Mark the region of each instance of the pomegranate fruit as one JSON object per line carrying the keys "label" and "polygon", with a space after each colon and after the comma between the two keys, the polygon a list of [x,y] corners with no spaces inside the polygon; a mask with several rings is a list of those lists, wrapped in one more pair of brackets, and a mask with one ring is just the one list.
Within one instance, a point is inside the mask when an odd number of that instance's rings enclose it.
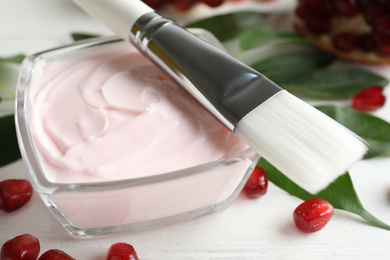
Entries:
{"label": "pomegranate fruit", "polygon": [[255,168],[245,185],[242,191],[243,194],[247,197],[251,199],[257,198],[265,194],[267,190],[268,182],[268,178],[266,174],[265,170],[259,167],[255,167]]}
{"label": "pomegranate fruit", "polygon": [[321,230],[330,220],[333,215],[334,209],[332,205],[328,202],[322,199],[314,198],[306,201],[301,204],[294,210],[293,215],[293,219],[296,226],[299,230],[305,233],[312,233]]}
{"label": "pomegranate fruit", "polygon": [[297,0],[298,4],[295,12],[297,19],[294,25],[297,31],[303,36],[311,40],[321,49],[343,59],[353,61],[371,64],[390,64],[390,2],[386,0]]}

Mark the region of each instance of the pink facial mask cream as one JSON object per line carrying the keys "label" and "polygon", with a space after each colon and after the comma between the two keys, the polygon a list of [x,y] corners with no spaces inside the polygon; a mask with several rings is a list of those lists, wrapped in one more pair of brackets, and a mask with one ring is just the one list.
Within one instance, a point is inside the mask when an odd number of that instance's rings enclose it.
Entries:
{"label": "pink facial mask cream", "polygon": [[187,93],[172,82],[133,47],[129,46],[125,49],[113,51],[74,61],[58,61],[40,64],[36,67],[31,86],[30,101],[31,121],[35,141],[42,158],[47,178],[53,182],[65,183],[107,181],[141,177],[178,170],[213,161],[245,150],[248,146],[240,140],[201,108]]}
{"label": "pink facial mask cream", "polygon": [[92,42],[80,43],[35,55],[22,65],[22,72],[18,85],[17,110],[17,130],[23,158],[26,162],[38,193],[62,225],[75,237],[91,237],[99,235],[151,228],[191,219],[228,207],[239,193],[260,157],[242,141],[206,112],[183,90],[170,80],[148,60],[129,44],[109,38],[102,38]]}

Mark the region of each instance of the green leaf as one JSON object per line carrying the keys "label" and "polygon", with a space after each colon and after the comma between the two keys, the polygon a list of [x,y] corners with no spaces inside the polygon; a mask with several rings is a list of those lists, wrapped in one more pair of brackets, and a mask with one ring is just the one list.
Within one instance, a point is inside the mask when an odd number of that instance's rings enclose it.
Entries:
{"label": "green leaf", "polygon": [[252,67],[272,80],[276,82],[280,81],[285,78],[296,77],[308,73],[308,72],[316,69],[323,68],[329,65],[335,60],[334,56],[325,53],[314,49],[306,49],[304,50],[291,51],[277,54],[268,58],[262,60],[251,66]]}
{"label": "green leaf", "polygon": [[256,48],[261,47],[268,45],[274,45],[284,43],[300,43],[311,44],[311,42],[306,39],[299,36],[295,33],[289,32],[281,32],[277,31],[265,30],[260,28],[256,28],[251,30],[248,30],[241,34],[239,38],[240,46],[240,51],[245,51]]}
{"label": "green leaf", "polygon": [[0,90],[5,93],[6,93],[11,96],[9,98],[5,98],[0,96],[0,101],[5,100],[14,100],[15,98],[15,94],[10,90],[6,84],[1,81],[0,82]]}
{"label": "green leaf", "polygon": [[205,29],[209,31],[222,42],[232,39],[238,36],[242,33],[249,29],[258,27],[262,25],[266,20],[266,15],[256,12],[237,12],[233,13],[215,16],[199,21],[185,25],[189,28],[201,28]]}
{"label": "green leaf", "polygon": [[99,37],[99,35],[93,34],[81,33],[73,32],[75,33],[71,33],[71,36],[74,41],[79,41],[88,39],[93,38]]}
{"label": "green leaf", "polygon": [[23,54],[19,54],[17,55],[5,58],[4,57],[0,57],[0,62],[12,62],[16,63],[21,64],[23,60],[24,60],[26,56]]}
{"label": "green leaf", "polygon": [[[14,107],[13,108],[13,102],[15,98],[15,91],[20,69],[20,64],[14,62],[4,61],[0,63],[0,95],[3,101],[7,100],[11,100],[12,104],[9,104],[10,111],[13,111]],[[5,108],[3,105],[2,109]]]}
{"label": "green leaf", "polygon": [[325,189],[317,194],[315,196],[328,201],[336,208],[339,209],[354,213],[360,216],[368,222],[377,227],[385,229],[390,231],[390,226],[383,222],[378,219],[370,213],[365,209],[360,201],[356,192],[349,173],[344,173],[346,174],[342,175],[332,183]]}
{"label": "green leaf", "polygon": [[365,158],[370,158],[376,156],[390,156],[390,123],[377,117],[348,108],[339,106],[318,106],[317,109],[318,109],[332,118],[345,126],[368,142],[370,148]]}
{"label": "green leaf", "polygon": [[312,194],[311,194],[296,184],[288,178],[271,164],[263,158],[260,158],[260,159],[257,165],[258,166],[264,169],[266,173],[269,180],[277,186],[285,191],[290,194],[299,198],[303,200],[307,200],[311,198],[312,198]]}
{"label": "green leaf", "polygon": [[277,82],[279,84],[289,91],[295,91],[307,94],[315,97],[326,98],[346,98],[351,97],[363,89],[373,85],[386,86],[389,82],[389,80],[381,76],[369,71],[361,69],[341,67],[334,67],[332,68],[328,68],[312,71],[306,74],[300,76],[287,78],[281,80]]}
{"label": "green leaf", "polygon": [[343,174],[326,188],[317,194],[311,194],[294,183],[264,159],[262,157],[259,161],[258,166],[262,168],[266,171],[269,180],[277,186],[290,194],[299,198],[305,201],[311,198],[321,198],[326,200],[334,206],[334,208],[350,212],[359,215],[369,223],[377,227],[390,230],[390,226],[375,217],[364,208],[358,197],[351,179],[349,173]]}
{"label": "green leaf", "polygon": [[8,115],[0,118],[0,167],[15,161],[21,158],[21,157],[17,140],[15,124],[14,117],[13,115]]}

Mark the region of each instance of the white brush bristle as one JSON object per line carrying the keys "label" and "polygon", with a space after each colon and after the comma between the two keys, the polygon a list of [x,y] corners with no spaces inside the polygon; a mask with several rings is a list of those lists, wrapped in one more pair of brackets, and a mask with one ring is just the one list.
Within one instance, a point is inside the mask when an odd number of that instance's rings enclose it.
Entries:
{"label": "white brush bristle", "polygon": [[286,90],[282,90],[255,109],[241,120],[235,129],[235,133],[269,162],[280,171],[301,187],[314,194],[325,188],[340,175],[346,172],[353,163],[362,158],[367,151],[368,147],[359,137],[343,126],[318,110],[287,92]]}

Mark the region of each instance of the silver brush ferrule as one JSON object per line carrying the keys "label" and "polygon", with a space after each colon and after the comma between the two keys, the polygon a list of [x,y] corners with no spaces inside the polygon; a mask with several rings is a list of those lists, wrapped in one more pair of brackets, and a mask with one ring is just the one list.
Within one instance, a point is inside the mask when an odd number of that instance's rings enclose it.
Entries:
{"label": "silver brush ferrule", "polygon": [[130,30],[130,41],[145,55],[166,73],[171,79],[184,88],[208,110],[213,116],[233,132],[238,122],[255,108],[281,90],[282,88],[248,66],[235,59],[223,51],[153,11],[145,14],[139,18]]}

